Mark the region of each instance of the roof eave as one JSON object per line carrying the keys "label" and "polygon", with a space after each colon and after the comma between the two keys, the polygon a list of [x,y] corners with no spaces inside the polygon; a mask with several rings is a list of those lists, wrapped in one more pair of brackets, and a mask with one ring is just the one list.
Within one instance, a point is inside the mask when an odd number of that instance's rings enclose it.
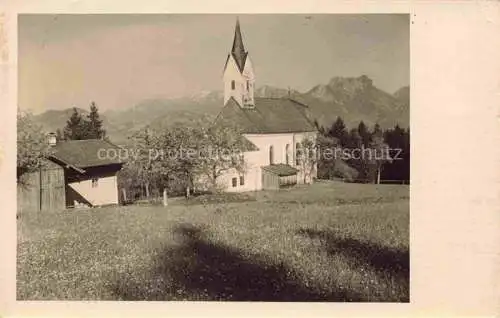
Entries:
{"label": "roof eave", "polygon": [[83,167],[83,168],[87,169],[99,167],[111,166],[112,165],[118,165],[122,166],[127,162],[113,162],[111,163],[102,164],[96,165],[91,165]]}
{"label": "roof eave", "polygon": [[65,168],[70,168],[82,174],[86,172],[85,170],[78,167],[54,155],[50,155],[49,158],[55,159],[55,160],[60,162],[65,165]]}

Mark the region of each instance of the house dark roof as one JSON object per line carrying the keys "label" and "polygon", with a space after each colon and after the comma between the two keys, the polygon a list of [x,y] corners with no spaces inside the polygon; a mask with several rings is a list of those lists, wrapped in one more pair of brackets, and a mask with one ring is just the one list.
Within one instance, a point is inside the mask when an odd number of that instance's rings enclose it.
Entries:
{"label": "house dark roof", "polygon": [[284,164],[280,163],[281,164],[274,164],[266,166],[263,166],[262,169],[279,176],[288,176],[297,174],[299,170],[289,165]]}
{"label": "house dark roof", "polygon": [[90,139],[88,140],[80,140],[62,141],[56,144],[52,149],[51,157],[56,160],[71,166],[77,170],[81,170],[90,167],[102,166],[114,164],[121,164],[125,162],[120,159],[119,155],[124,156],[124,149],[105,140],[97,139]]}
{"label": "house dark roof", "polygon": [[240,107],[238,103],[231,97],[223,108],[216,119],[216,124],[233,125],[245,133],[263,134],[270,133],[312,132],[317,130],[313,123],[308,117],[308,107],[305,105],[291,99],[283,98],[255,98],[255,107]]}

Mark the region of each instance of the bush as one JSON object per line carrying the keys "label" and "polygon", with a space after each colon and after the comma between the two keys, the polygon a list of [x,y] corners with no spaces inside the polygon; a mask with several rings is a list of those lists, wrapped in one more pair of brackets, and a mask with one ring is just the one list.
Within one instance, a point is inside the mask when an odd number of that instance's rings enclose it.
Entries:
{"label": "bush", "polygon": [[347,163],[340,159],[336,159],[331,161],[323,161],[318,164],[318,179],[330,179],[339,178],[351,182],[358,178],[359,172],[354,168],[348,165]]}

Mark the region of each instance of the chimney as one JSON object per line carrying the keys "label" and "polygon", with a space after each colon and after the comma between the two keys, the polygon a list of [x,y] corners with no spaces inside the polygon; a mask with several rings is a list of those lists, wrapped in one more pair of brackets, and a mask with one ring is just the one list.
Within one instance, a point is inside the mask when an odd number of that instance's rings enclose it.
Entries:
{"label": "chimney", "polygon": [[52,132],[48,134],[47,137],[48,142],[49,146],[53,147],[54,146],[57,144],[57,137],[55,133],[53,132]]}

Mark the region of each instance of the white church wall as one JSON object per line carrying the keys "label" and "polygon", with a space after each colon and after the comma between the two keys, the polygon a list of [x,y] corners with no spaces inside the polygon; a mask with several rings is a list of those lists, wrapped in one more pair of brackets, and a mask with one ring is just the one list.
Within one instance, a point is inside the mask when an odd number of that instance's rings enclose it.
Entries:
{"label": "white church wall", "polygon": [[245,83],[243,90],[244,94],[244,98],[247,98],[252,106],[254,103],[254,95],[255,81],[255,77],[253,71],[253,66],[251,60],[249,56],[247,56],[244,68],[242,74],[244,81],[249,83],[248,91]]}
{"label": "white church wall", "polygon": [[[223,79],[224,83],[224,106],[230,98],[234,97],[237,102],[242,106],[242,100],[244,85],[245,80],[239,70],[236,62],[232,55],[230,55],[226,68],[224,71]],[[235,82],[235,87],[236,88],[232,89],[232,83],[233,79]]]}
{"label": "white church wall", "polygon": [[[218,183],[224,188],[226,192],[241,192],[254,191],[262,189],[261,182],[260,167],[251,166],[247,168],[243,174],[233,169],[227,172],[219,178]],[[234,186],[233,181],[234,177],[236,180],[236,186]],[[241,180],[240,177],[243,177],[243,184],[240,183]]]}
{"label": "white church wall", "polygon": [[[241,73],[234,58],[231,54],[230,56],[223,76],[224,86],[224,105],[232,96],[241,105],[243,105],[243,100],[248,99],[251,101],[250,104],[254,104],[254,95],[255,79],[253,71],[252,63],[249,57],[247,57],[244,68]],[[232,89],[232,81],[236,82],[235,83],[235,87],[236,88]],[[247,81],[250,84],[247,91]]]}
{"label": "white church wall", "polygon": [[289,144],[289,164],[293,166],[293,145],[296,134],[291,133],[289,134],[245,134],[245,137],[253,143],[259,148],[259,151],[249,154],[249,159],[256,165],[261,166],[270,165],[270,148],[272,145],[274,154],[273,158],[274,164],[281,163],[286,163],[286,145]]}
{"label": "white church wall", "polygon": [[[304,171],[301,165],[296,166],[296,144],[307,138],[316,139],[316,133],[312,132],[304,132],[302,133],[264,134],[245,134],[245,137],[257,146],[260,150],[256,151],[245,152],[244,157],[246,165],[246,169],[243,174],[233,169],[227,171],[218,178],[218,183],[226,192],[237,192],[256,191],[262,189],[262,171],[260,167],[270,165],[269,149],[273,145],[274,157],[274,164],[282,163],[286,165],[286,145],[289,144],[288,164],[299,170],[297,177],[298,184],[304,183]],[[312,178],[316,176],[317,167],[314,167],[313,174],[306,173],[306,183],[312,182]],[[242,175],[244,179],[244,184],[240,185],[240,178]],[[236,178],[236,186],[233,186],[233,178]]]}
{"label": "white church wall", "polygon": [[249,156],[255,164],[261,166],[270,164],[269,159],[269,150],[271,146],[273,146],[274,154],[274,163],[286,163],[286,145],[289,144],[289,160],[288,164],[295,167],[295,162],[296,144],[301,142],[306,138],[316,139],[316,132],[304,132],[302,133],[291,133],[269,134],[245,134],[245,137],[255,144],[260,150],[256,152],[252,152]]}
{"label": "white church wall", "polygon": [[[305,138],[316,138],[316,133],[305,132],[303,133],[267,134],[245,134],[245,137],[255,144],[260,149],[257,151],[245,152],[244,156],[247,168],[244,174],[244,185],[240,185],[239,180],[241,174],[234,170],[228,171],[219,179],[219,183],[229,192],[238,192],[262,190],[262,174],[261,167],[270,164],[269,148],[273,145],[274,157],[274,164],[282,163],[286,165],[286,145],[289,144],[289,160],[288,164],[300,170],[297,177],[299,183],[304,183],[304,178],[303,167],[295,165],[295,159],[296,143],[300,143]],[[237,178],[237,186],[233,188],[232,183],[232,178]],[[307,177],[307,182],[311,182],[314,175]]]}

